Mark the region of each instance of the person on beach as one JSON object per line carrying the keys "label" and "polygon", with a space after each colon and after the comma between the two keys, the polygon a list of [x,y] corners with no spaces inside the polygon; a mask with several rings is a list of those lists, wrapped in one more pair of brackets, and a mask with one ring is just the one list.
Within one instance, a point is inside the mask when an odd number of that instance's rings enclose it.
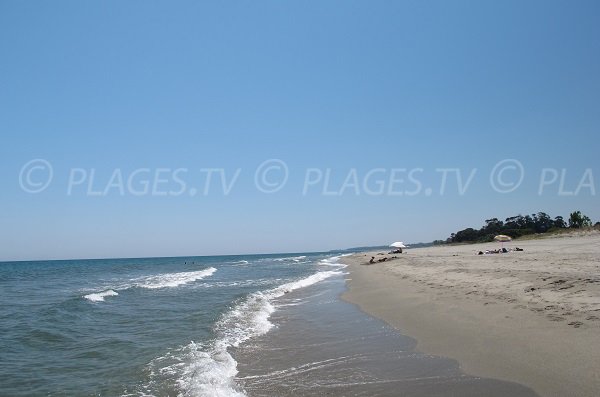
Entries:
{"label": "person on beach", "polygon": [[369,262],[371,264],[375,263],[375,257],[372,256]]}

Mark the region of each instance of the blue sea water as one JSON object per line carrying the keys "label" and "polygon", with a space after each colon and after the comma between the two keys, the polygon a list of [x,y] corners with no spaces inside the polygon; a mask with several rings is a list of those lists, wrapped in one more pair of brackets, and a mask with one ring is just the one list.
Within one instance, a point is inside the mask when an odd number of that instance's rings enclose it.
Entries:
{"label": "blue sea water", "polygon": [[409,395],[415,397],[446,396],[532,397],[536,394],[521,385],[464,375],[455,360],[427,355],[414,351],[415,341],[340,299],[348,274],[333,253],[303,253],[305,254],[17,262],[0,262],[0,396],[141,396],[222,397],[261,396],[386,396]]}
{"label": "blue sea water", "polygon": [[291,291],[309,286],[331,277],[341,277],[340,267],[333,264],[332,254],[309,254],[88,260],[15,262],[0,263],[0,322],[2,329],[0,340],[0,395],[15,396],[43,396],[244,395],[243,390],[236,384],[237,364],[230,351],[251,338],[267,333],[274,325],[269,319],[275,308],[274,300]]}

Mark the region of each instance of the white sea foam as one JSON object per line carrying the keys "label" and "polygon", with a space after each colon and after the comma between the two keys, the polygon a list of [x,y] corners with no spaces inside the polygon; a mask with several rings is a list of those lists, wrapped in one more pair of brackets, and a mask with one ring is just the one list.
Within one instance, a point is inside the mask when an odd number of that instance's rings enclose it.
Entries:
{"label": "white sea foam", "polygon": [[330,266],[339,268],[343,268],[347,266],[338,262],[342,256],[347,256],[345,255],[341,255],[339,256],[335,256],[328,258],[323,259],[318,263],[321,265]]}
{"label": "white sea foam", "polygon": [[84,296],[84,298],[89,300],[93,302],[99,302],[104,301],[104,298],[108,296],[116,296],[119,294],[113,290],[110,289],[105,291],[97,293],[92,293]]}
{"label": "white sea foam", "polygon": [[240,287],[263,286],[269,286],[275,284],[282,279],[262,279],[249,280],[229,281],[225,281],[205,282],[201,285],[203,289],[204,288],[217,288]]}
{"label": "white sea foam", "polygon": [[296,256],[294,257],[286,257],[273,259],[274,261],[283,262],[289,261],[292,262],[300,262],[301,260],[306,258],[306,256]]}
{"label": "white sea foam", "polygon": [[151,276],[140,279],[134,284],[137,287],[151,289],[157,289],[162,288],[175,287],[202,279],[211,275],[218,270],[212,267],[198,271],[160,274],[162,275]]}
{"label": "white sea foam", "polygon": [[121,291],[135,287],[149,289],[171,288],[190,283],[203,279],[215,273],[217,269],[211,267],[200,271],[170,273],[136,278],[124,283],[107,287],[103,287],[104,291],[91,293],[84,296],[84,298],[94,302],[102,302],[106,296],[116,296],[119,294],[114,290]]}
{"label": "white sea foam", "polygon": [[236,265],[245,265],[249,264],[249,261],[245,260],[240,260],[238,261],[230,262],[231,264]]}
{"label": "white sea foam", "polygon": [[[251,338],[267,333],[274,325],[268,320],[275,309],[273,300],[285,294],[294,290],[307,287],[333,276],[343,274],[338,271],[322,271],[300,280],[290,282],[268,290],[253,293],[235,306],[216,323],[215,330],[217,337],[210,346],[199,345],[192,342],[183,348],[176,355],[170,354],[153,361],[152,366],[157,365],[161,367],[158,372],[172,376],[177,374],[175,382],[180,390],[180,396],[242,397],[246,394],[237,386],[234,379],[237,374],[237,363],[228,351],[229,347],[236,347]],[[165,362],[171,363],[164,367]]]}
{"label": "white sea foam", "polygon": [[328,278],[334,275],[339,275],[343,273],[336,271],[321,271],[303,279],[296,281],[284,284],[272,290],[273,297],[278,297],[293,290],[306,287]]}

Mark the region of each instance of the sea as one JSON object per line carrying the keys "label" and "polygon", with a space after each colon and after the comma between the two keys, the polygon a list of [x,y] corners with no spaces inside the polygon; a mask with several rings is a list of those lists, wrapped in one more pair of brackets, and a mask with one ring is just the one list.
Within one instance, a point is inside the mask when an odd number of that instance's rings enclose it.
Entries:
{"label": "sea", "polygon": [[340,262],[343,254],[330,252],[262,255],[12,262],[0,262],[0,396],[416,396],[536,396],[531,389],[513,383],[464,375],[456,361],[415,352],[415,341],[341,299],[348,273]]}

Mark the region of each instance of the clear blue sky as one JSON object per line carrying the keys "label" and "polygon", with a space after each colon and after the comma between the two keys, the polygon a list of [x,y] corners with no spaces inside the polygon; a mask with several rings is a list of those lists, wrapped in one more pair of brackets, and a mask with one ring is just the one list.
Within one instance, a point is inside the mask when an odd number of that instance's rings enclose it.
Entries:
{"label": "clear blue sky", "polygon": [[[482,225],[484,219],[544,211],[555,217],[579,208],[597,222],[600,218],[597,194],[585,183],[577,195],[559,194],[559,183],[550,184],[538,195],[542,168],[566,169],[564,191],[573,192],[587,169],[591,169],[595,190],[600,190],[600,4],[596,1],[241,1],[237,2],[157,1],[0,1],[0,260],[59,258],[162,256],[321,250],[404,241],[413,242],[444,238],[460,228]],[[96,170],[93,190],[103,190],[117,167],[126,177],[137,169],[185,168],[186,194],[166,196],[122,194],[116,188],[101,196],[88,195],[86,184],[72,185],[71,196],[66,193],[72,168]],[[392,168],[422,168],[418,195],[370,195],[350,188],[337,195],[322,195],[323,184],[314,183],[302,194],[307,168],[331,169],[330,190],[337,191],[352,168],[360,178],[375,167],[388,176]],[[254,172],[264,160],[280,159],[288,166],[289,180],[277,193],[261,193],[254,184]],[[517,159],[524,167],[523,183],[511,193],[498,193],[490,186],[489,173],[502,159]],[[47,189],[35,194],[22,190],[19,177],[23,166],[32,159],[43,159],[52,165],[53,178]],[[229,179],[238,168],[242,171],[228,196],[219,191],[215,176],[208,195],[188,193],[191,188],[203,189],[201,168],[222,168]],[[440,195],[439,168],[460,168],[465,180],[472,168],[478,169],[464,195],[458,194],[454,180],[448,179],[447,191]],[[404,183],[394,190],[414,191],[417,185]],[[39,168],[29,175],[35,183],[44,177]],[[501,178],[506,183],[516,172],[508,169]],[[275,170],[265,177],[271,183],[279,176]]]}

